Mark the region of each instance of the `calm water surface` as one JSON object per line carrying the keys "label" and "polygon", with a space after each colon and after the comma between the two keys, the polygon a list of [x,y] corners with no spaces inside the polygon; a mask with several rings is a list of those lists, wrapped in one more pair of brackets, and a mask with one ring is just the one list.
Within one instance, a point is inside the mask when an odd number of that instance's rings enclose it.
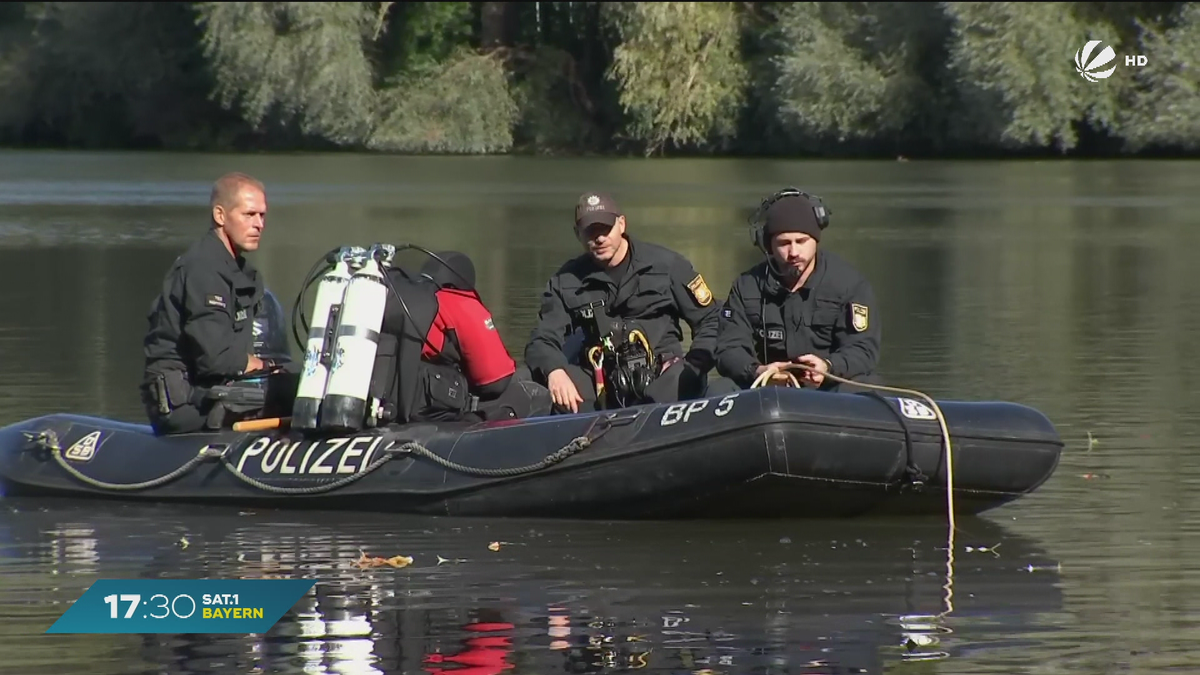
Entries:
{"label": "calm water surface", "polygon": [[[207,188],[225,170],[246,170],[268,183],[269,227],[254,261],[287,308],[315,257],[338,244],[389,241],[463,250],[475,259],[484,295],[511,352],[520,358],[545,280],[578,247],[570,232],[574,201],[583,190],[610,190],[626,209],[632,233],[685,252],[721,298],[736,274],[756,261],[743,222],[759,198],[794,183],[824,196],[835,215],[823,243],[856,263],[874,283],[885,336],[882,370],[888,381],[942,398],[1014,400],[1042,409],[1069,443],[1056,475],[1034,495],[980,518],[960,519],[949,585],[942,519],[835,522],[653,523],[490,521],[0,500],[0,671],[19,673],[550,673],[643,670],[696,673],[1041,673],[1192,672],[1200,668],[1200,502],[1197,335],[1200,330],[1200,291],[1194,279],[1200,166],[1193,163],[875,163],[564,160],[34,153],[0,155],[0,424],[60,410],[141,420],[137,397],[145,314],[167,265],[206,227]],[[317,587],[267,635],[43,636],[43,631],[98,577],[252,577],[317,576]],[[361,553],[414,556],[409,568],[362,571],[349,564]]]}

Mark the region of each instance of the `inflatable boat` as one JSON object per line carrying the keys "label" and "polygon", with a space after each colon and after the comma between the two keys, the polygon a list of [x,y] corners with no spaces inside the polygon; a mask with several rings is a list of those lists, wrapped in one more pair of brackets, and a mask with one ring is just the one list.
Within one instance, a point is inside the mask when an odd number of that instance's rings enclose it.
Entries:
{"label": "inflatable boat", "polygon": [[[148,426],[81,415],[55,414],[22,421],[0,429],[0,485],[7,496],[67,497],[462,516],[576,518],[580,519],[829,518],[869,515],[944,514],[947,478],[943,432],[933,410],[920,400],[869,393],[836,393],[781,387],[765,387],[712,398],[588,413],[475,423],[424,423],[375,428],[351,435],[308,437],[288,428],[254,432],[223,431],[156,437]],[[998,507],[1038,488],[1055,470],[1064,444],[1050,421],[1038,411],[1014,402],[938,402],[953,446],[951,479],[956,513],[974,514]]]}

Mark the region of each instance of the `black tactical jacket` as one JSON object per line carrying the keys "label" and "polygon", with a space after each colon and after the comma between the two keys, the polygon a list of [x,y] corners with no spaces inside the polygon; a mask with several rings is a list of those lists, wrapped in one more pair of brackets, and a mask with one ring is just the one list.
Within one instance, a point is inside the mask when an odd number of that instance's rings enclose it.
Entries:
{"label": "black tactical jacket", "polygon": [[[794,293],[787,289],[764,261],[739,276],[733,283],[720,315],[719,334],[716,351],[718,373],[731,379],[744,388],[752,384],[758,366],[779,361],[792,361],[797,357],[812,353],[829,360],[833,375],[848,379],[861,379],[874,375],[880,351],[881,327],[873,290],[863,275],[842,258],[831,252],[822,250],[818,253],[813,272],[802,287]],[[827,379],[821,388],[837,387],[837,382]]]}
{"label": "black tactical jacket", "polygon": [[[618,288],[603,269],[586,253],[568,261],[554,275],[543,290],[538,322],[525,349],[525,361],[535,377],[544,382],[552,371],[580,361],[589,344],[581,337],[589,331],[584,310],[590,307],[608,319],[621,321],[629,328],[639,328],[646,336],[656,357],[682,356],[703,374],[713,367],[720,303],[713,297],[703,278],[685,257],[664,247],[626,236],[629,241],[630,267]],[[680,318],[688,324],[692,332],[692,348],[684,355]]]}

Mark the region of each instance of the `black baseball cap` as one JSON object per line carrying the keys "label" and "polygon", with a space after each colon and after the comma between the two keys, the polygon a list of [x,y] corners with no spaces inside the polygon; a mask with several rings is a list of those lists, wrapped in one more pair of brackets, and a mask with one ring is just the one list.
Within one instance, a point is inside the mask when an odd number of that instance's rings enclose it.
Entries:
{"label": "black baseball cap", "polygon": [[619,207],[608,194],[590,192],[584,194],[579,198],[575,212],[576,228],[580,230],[594,224],[602,224],[610,227],[615,225],[617,219],[621,214]]}

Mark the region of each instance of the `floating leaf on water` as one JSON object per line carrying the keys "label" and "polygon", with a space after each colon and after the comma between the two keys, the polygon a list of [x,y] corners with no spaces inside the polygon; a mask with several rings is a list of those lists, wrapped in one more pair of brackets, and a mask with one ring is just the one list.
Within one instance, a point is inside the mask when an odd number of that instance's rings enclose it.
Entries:
{"label": "floating leaf on water", "polygon": [[179,543],[182,549],[186,549],[190,543],[187,537],[183,536],[179,541]]}
{"label": "floating leaf on water", "polygon": [[377,556],[369,556],[364,552],[360,550],[360,557],[353,563],[361,569],[365,569],[375,567],[390,566],[394,568],[404,568],[413,563],[413,558],[407,556],[399,555],[389,558],[385,558]]}
{"label": "floating leaf on water", "polygon": [[494,541],[488,544],[488,549],[492,551],[498,551],[500,548],[500,541]]}

